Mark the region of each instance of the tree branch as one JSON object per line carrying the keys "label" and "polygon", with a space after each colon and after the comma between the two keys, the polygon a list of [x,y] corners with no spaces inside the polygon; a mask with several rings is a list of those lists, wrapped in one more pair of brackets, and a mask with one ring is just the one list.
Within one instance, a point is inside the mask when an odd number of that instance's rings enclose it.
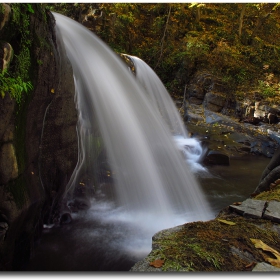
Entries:
{"label": "tree branch", "polygon": [[159,58],[155,67],[155,69],[156,69],[161,59],[163,52],[164,39],[165,39],[167,28],[170,16],[171,10],[171,4],[169,8],[169,9],[166,23],[163,36],[161,40],[161,49]]}

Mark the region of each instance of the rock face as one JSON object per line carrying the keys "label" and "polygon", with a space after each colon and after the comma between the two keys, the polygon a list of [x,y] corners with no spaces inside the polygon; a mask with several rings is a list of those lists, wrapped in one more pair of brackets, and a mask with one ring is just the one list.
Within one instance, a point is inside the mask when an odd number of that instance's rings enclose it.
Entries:
{"label": "rock face", "polygon": [[[32,92],[22,100],[20,106],[6,93],[4,99],[0,98],[0,115],[1,119],[0,126],[0,270],[22,270],[30,255],[34,240],[40,233],[44,223],[50,223],[59,222],[59,211],[63,192],[77,162],[78,149],[76,128],[77,116],[74,100],[75,93],[72,69],[67,59],[59,54],[59,43],[56,39],[54,28],[55,24],[52,14],[43,10],[40,4],[32,4],[33,13],[29,13],[29,26],[33,41],[30,50],[32,57],[31,65],[33,74],[32,83],[34,88]],[[9,37],[12,48],[20,47],[11,43],[16,41],[9,34],[10,22],[6,20],[2,32]]]}
{"label": "rock face", "polygon": [[220,80],[216,77],[206,72],[202,72],[197,74],[194,78],[190,84],[188,88],[186,97],[190,104],[203,105],[205,109],[208,109],[214,112],[220,112],[224,106],[227,99],[224,97],[225,87]]}
{"label": "rock face", "polygon": [[189,117],[187,110],[189,105],[201,105],[205,110],[209,110],[213,112],[220,113],[237,118],[243,122],[255,125],[260,125],[261,123],[276,124],[280,121],[280,108],[277,104],[271,105],[257,97],[257,93],[254,93],[254,97],[253,100],[245,100],[241,101],[235,100],[234,96],[230,95],[228,89],[219,78],[207,72],[197,72],[188,85],[185,96],[186,103],[184,105],[185,114],[183,118],[187,121]]}

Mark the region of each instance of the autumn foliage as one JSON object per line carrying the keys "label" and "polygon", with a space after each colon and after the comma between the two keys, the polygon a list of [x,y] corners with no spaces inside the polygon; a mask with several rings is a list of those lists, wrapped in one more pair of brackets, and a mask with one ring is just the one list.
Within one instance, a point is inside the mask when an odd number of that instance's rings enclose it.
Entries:
{"label": "autumn foliage", "polygon": [[[170,93],[182,95],[184,87],[197,71],[204,70],[221,77],[233,92],[251,90],[255,88],[265,93],[271,92],[263,85],[267,85],[267,75],[273,75],[273,84],[275,89],[279,85],[280,67],[279,63],[280,49],[280,12],[279,3],[207,3],[203,4],[191,3],[102,3],[68,4],[62,3],[50,5],[51,9],[62,13],[80,22],[94,32],[117,52],[130,54],[140,57],[152,67],[165,84]],[[269,73],[263,69],[264,65],[269,65]]]}

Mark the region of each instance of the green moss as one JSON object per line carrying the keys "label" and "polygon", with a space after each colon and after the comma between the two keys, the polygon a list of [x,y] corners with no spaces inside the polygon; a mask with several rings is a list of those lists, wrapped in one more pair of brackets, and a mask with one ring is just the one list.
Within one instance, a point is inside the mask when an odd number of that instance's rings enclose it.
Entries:
{"label": "green moss", "polygon": [[[6,94],[8,91],[13,99],[14,97],[19,104],[21,101],[22,95],[24,92],[26,93],[32,89],[31,76],[31,57],[32,37],[32,33],[30,30],[30,16],[34,11],[31,4],[11,3],[11,18],[9,22],[5,27],[2,35],[5,40],[9,42],[12,46],[14,51],[14,56],[7,73],[3,74],[3,78],[1,84],[2,89],[4,85],[9,85],[5,89]],[[2,95],[2,97],[4,93],[2,90]]]}
{"label": "green moss", "polygon": [[154,241],[154,245],[158,249],[151,252],[148,258],[150,262],[160,259],[165,261],[161,269],[165,271],[175,270],[184,271],[246,271],[250,261],[241,258],[231,252],[232,248],[236,248],[242,253],[249,252],[259,262],[264,261],[264,256],[261,250],[256,249],[250,238],[260,239],[267,244],[277,250],[280,249],[279,236],[273,231],[271,231],[271,222],[269,221],[244,219],[243,217],[226,217],[236,225],[230,225],[224,224],[217,220],[205,222],[197,222],[185,224],[179,231],[172,233],[163,235]]}
{"label": "green moss", "polygon": [[262,200],[270,201],[273,200],[280,201],[280,185],[277,185],[277,186],[268,191],[263,192],[254,197],[253,199]]}
{"label": "green moss", "polygon": [[3,5],[1,3],[0,8],[0,19],[2,19],[3,14],[4,16],[5,9]]}

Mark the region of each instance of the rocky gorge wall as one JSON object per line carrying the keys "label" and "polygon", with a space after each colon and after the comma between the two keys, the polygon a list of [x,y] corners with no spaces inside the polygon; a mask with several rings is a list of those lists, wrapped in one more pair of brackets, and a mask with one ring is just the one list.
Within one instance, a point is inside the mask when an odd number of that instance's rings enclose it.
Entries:
{"label": "rocky gorge wall", "polygon": [[[31,253],[35,238],[39,236],[44,223],[55,223],[59,218],[59,211],[62,194],[77,162],[78,149],[76,128],[77,116],[74,100],[75,93],[72,70],[68,61],[61,54],[54,30],[55,22],[51,13],[44,10],[40,4],[1,4],[1,25],[0,35],[2,43],[0,52],[3,71],[5,66],[9,71],[14,72],[14,66],[13,62],[21,56],[24,44],[29,39],[30,65],[29,73],[33,87],[32,92],[24,95],[19,104],[7,91],[0,99],[0,115],[1,119],[0,128],[0,270],[22,270]],[[23,32],[28,31],[25,39],[22,32],[12,32],[10,28],[15,28],[17,9],[21,11],[18,18],[19,29],[22,20],[28,21]],[[24,9],[28,19],[23,17]]]}

